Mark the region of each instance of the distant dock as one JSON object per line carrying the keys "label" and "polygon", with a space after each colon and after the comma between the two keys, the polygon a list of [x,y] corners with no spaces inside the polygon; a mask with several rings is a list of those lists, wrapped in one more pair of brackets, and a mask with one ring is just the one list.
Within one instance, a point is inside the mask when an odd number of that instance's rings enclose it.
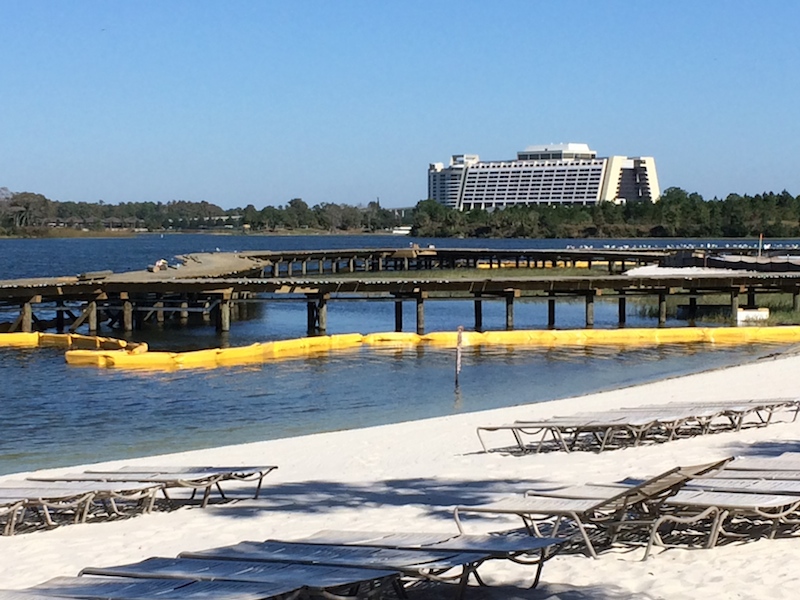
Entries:
{"label": "distant dock", "polygon": [[[229,331],[232,319],[247,318],[248,306],[257,302],[292,301],[306,303],[308,334],[326,333],[328,302],[355,300],[395,302],[395,331],[403,331],[403,302],[416,303],[416,333],[425,333],[425,302],[447,299],[474,302],[475,330],[483,330],[483,302],[504,301],[506,310],[505,329],[514,328],[514,303],[521,299],[539,298],[548,302],[548,318],[542,327],[556,327],[558,299],[584,299],[586,327],[594,326],[594,301],[600,295],[617,300],[620,325],[624,325],[627,299],[638,295],[658,298],[658,324],[666,322],[666,298],[677,295],[686,297],[690,312],[704,294],[728,294],[733,315],[740,306],[755,306],[757,294],[792,293],[795,310],[800,310],[800,272],[734,272],[630,277],[622,274],[631,267],[676,262],[676,252],[667,250],[643,250],[589,249],[539,250],[408,248],[273,252],[206,253],[181,256],[179,264],[160,264],[149,270],[122,273],[92,272],[75,277],[57,277],[0,281],[0,313],[6,317],[0,331],[77,331],[80,327],[94,333],[102,328],[131,332],[153,323],[157,325],[172,322],[213,326],[220,332]],[[531,275],[533,268],[602,266],[604,274],[582,275]],[[479,268],[494,269],[491,277],[443,278],[441,269]]]}

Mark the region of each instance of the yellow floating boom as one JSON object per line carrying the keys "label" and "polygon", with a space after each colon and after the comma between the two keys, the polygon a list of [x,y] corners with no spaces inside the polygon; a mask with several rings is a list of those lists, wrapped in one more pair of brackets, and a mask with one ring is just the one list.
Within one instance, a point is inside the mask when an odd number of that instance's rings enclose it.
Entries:
{"label": "yellow floating boom", "polygon": [[794,343],[800,341],[800,326],[771,327],[749,326],[709,328],[697,327],[667,328],[490,331],[486,332],[462,331],[435,332],[425,335],[403,332],[372,333],[367,335],[353,334],[308,337],[260,343],[242,347],[208,349],[186,352],[149,352],[146,344],[136,344],[112,338],[71,334],[13,333],[0,334],[0,346],[23,347],[53,346],[68,348],[65,355],[69,365],[133,369],[166,370],[188,368],[213,368],[296,358],[314,354],[358,348],[362,346],[396,348],[424,345],[442,348],[455,348],[460,340],[463,347],[497,346],[518,347],[593,346],[609,345],[624,346],[692,343],[738,344],[753,343]]}

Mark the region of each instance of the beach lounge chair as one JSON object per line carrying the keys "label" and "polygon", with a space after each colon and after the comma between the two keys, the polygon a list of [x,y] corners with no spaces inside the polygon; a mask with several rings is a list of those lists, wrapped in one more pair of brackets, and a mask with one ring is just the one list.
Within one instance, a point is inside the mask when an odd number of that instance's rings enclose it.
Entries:
{"label": "beach lounge chair", "polygon": [[578,449],[601,451],[612,448],[667,441],[678,438],[726,430],[738,431],[747,424],[758,426],[768,425],[777,411],[787,410],[795,420],[800,408],[799,399],[778,398],[769,400],[679,403],[623,408],[618,410],[585,412],[569,416],[558,416],[541,420],[520,420],[507,424],[477,427],[477,434],[484,452],[488,450],[484,436],[485,432],[508,431],[512,433],[518,450],[540,452],[548,448],[555,448],[569,452]]}
{"label": "beach lounge chair", "polygon": [[16,592],[29,597],[40,598],[75,598],[91,600],[139,600],[156,598],[167,600],[207,600],[211,597],[215,600],[265,600],[273,598],[293,598],[299,595],[301,586],[295,584],[273,583],[256,583],[237,581],[208,581],[177,579],[156,579],[109,577],[90,577],[58,577],[31,588]]}
{"label": "beach lounge chair", "polygon": [[12,535],[15,530],[18,517],[24,505],[25,500],[14,497],[6,497],[0,496],[0,526],[2,526],[2,535]]}
{"label": "beach lounge chair", "polygon": [[457,599],[462,597],[471,576],[476,576],[478,568],[486,561],[495,558],[495,553],[482,550],[472,551],[419,548],[392,548],[278,541],[268,541],[262,542],[248,541],[231,546],[199,552],[183,553],[181,557],[192,558],[278,562],[340,566],[355,566],[364,568],[400,571],[405,579],[413,584],[423,580],[439,582],[457,582]]}
{"label": "beach lounge chair", "polygon": [[763,522],[769,523],[768,537],[774,537],[779,526],[783,523],[797,524],[800,495],[770,493],[718,491],[691,488],[680,491],[674,496],[665,500],[662,508],[665,512],[653,523],[644,558],[648,557],[653,545],[664,545],[661,530],[663,525],[692,524],[703,520],[712,519],[706,547],[710,548],[716,545],[720,536],[742,536],[728,533],[723,526],[726,521],[741,518],[748,520],[750,524],[747,528],[751,534],[754,526]]}
{"label": "beach lounge chair", "polygon": [[329,598],[337,596],[356,596],[366,598],[382,595],[387,590],[401,591],[398,571],[335,566],[226,560],[187,558],[163,558],[155,557],[133,564],[111,567],[82,569],[80,575],[107,576],[133,578],[232,581],[275,584],[304,590],[307,594],[325,596]]}
{"label": "beach lounge chair", "polygon": [[687,467],[677,467],[635,485],[625,486],[592,486],[590,497],[571,497],[567,494],[560,496],[532,491],[522,496],[481,505],[455,506],[454,517],[459,531],[464,532],[461,517],[464,513],[475,513],[501,515],[515,515],[521,518],[523,523],[530,534],[541,538],[540,524],[544,521],[552,523],[552,537],[558,537],[562,524],[568,524],[576,528],[590,556],[596,558],[597,554],[588,530],[598,531],[613,541],[622,529],[634,526],[650,525],[658,516],[657,507],[673,495],[690,480],[720,468],[728,460]]}
{"label": "beach lounge chair", "polygon": [[[521,564],[537,566],[531,588],[538,586],[544,562],[555,555],[568,538],[535,538],[525,534],[507,533],[480,535],[472,535],[441,533],[416,533],[370,532],[323,530],[311,536],[295,541],[311,544],[333,544],[395,549],[427,549],[452,551],[483,552],[491,554],[490,558],[508,560]],[[484,585],[476,570],[473,574],[479,584]]]}
{"label": "beach lounge chair", "polygon": [[254,498],[259,497],[264,477],[278,467],[276,466],[245,466],[235,467],[205,466],[165,467],[142,467],[134,466],[111,470],[88,470],[82,473],[70,473],[62,475],[30,478],[39,481],[99,481],[123,483],[140,482],[160,484],[162,493],[167,500],[172,500],[167,490],[171,488],[188,488],[192,490],[192,500],[199,489],[203,491],[201,507],[207,506],[213,488],[223,500],[227,498],[219,483],[226,481],[257,481]]}
{"label": "beach lounge chair", "polygon": [[4,535],[13,535],[18,525],[26,523],[26,515],[32,512],[37,514],[39,525],[46,527],[53,527],[57,525],[54,515],[61,521],[67,516],[75,523],[84,523],[93,511],[100,507],[104,516],[118,516],[123,513],[120,509],[120,502],[143,512],[149,512],[152,508],[156,493],[162,487],[158,484],[132,483],[110,485],[103,482],[51,482],[24,481],[6,482],[0,486],[0,504],[16,505],[16,511],[11,511],[3,531]]}

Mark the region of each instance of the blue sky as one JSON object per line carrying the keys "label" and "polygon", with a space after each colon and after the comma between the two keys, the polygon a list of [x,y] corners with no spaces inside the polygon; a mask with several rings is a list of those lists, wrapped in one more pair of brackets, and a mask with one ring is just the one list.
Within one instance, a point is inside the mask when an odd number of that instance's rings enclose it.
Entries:
{"label": "blue sky", "polygon": [[386,2],[361,0],[221,1],[0,0],[0,185],[15,191],[33,191],[58,201],[209,201],[224,207],[280,205],[297,196],[312,205],[324,202],[365,204],[378,198],[385,207],[411,206],[427,195],[427,165],[460,153],[477,153],[484,159],[509,159],[530,144],[585,141],[600,155],[655,156],[662,188],[677,186],[709,197],[784,190],[800,195],[800,44],[797,40],[800,4],[791,0],[549,1],[421,1]]}

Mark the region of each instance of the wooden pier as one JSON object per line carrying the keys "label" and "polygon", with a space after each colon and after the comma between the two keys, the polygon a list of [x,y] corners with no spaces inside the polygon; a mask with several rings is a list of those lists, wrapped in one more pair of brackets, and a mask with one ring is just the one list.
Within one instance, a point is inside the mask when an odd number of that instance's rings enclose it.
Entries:
{"label": "wooden pier", "polygon": [[[624,325],[628,298],[646,296],[658,298],[658,324],[665,324],[667,297],[678,295],[686,297],[690,312],[702,295],[728,294],[733,315],[741,304],[755,307],[757,294],[786,293],[793,295],[795,310],[800,310],[800,273],[708,273],[673,276],[633,277],[622,274],[628,267],[665,262],[675,255],[667,251],[601,250],[513,250],[409,248],[282,252],[212,253],[181,256],[181,265],[160,270],[123,273],[96,272],[74,277],[66,277],[0,281],[0,311],[9,317],[1,330],[30,332],[38,330],[75,331],[84,326],[93,334],[103,327],[131,332],[153,323],[206,324],[228,332],[232,320],[246,318],[251,304],[290,301],[306,303],[309,334],[327,332],[329,303],[348,301],[394,302],[394,330],[403,331],[403,302],[415,303],[417,333],[425,333],[425,303],[440,300],[466,300],[474,304],[474,328],[482,331],[484,302],[504,302],[506,329],[514,328],[514,305],[519,301],[538,299],[548,302],[548,318],[542,327],[556,327],[558,300],[581,298],[585,305],[585,326],[593,327],[595,299],[601,296],[613,298],[618,304],[619,324]],[[542,275],[542,268],[601,265],[604,271],[586,276]],[[440,269],[489,268],[491,275],[448,279],[436,274]]]}

